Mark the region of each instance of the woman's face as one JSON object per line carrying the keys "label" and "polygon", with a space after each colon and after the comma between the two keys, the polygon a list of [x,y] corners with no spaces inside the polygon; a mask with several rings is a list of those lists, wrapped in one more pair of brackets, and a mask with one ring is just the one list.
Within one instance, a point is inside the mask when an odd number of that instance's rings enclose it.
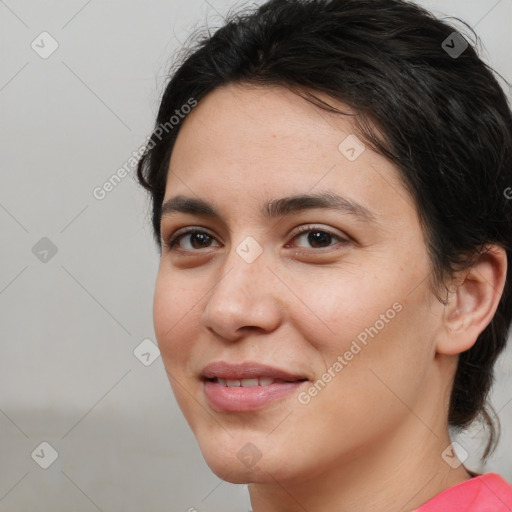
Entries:
{"label": "woman's face", "polygon": [[161,233],[165,244],[174,237],[174,243],[163,247],[154,300],[155,331],[173,391],[209,465],[220,477],[233,482],[301,481],[334,467],[372,457],[376,460],[387,451],[409,443],[408,450],[432,435],[426,425],[444,406],[435,354],[436,329],[440,326],[440,307],[429,292],[430,265],[416,209],[400,181],[395,166],[356,140],[352,118],[328,113],[283,88],[262,88],[231,85],[215,90],[203,99],[182,125],[172,156],[165,194]]}

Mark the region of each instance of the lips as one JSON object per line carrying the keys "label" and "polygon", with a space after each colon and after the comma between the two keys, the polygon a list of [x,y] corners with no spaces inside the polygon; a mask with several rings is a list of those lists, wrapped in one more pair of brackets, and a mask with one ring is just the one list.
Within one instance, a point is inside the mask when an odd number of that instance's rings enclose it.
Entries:
{"label": "lips", "polygon": [[278,368],[251,362],[246,362],[238,364],[232,364],[224,362],[215,362],[206,366],[201,373],[204,384],[204,391],[207,402],[212,409],[219,412],[246,412],[255,411],[263,408],[275,401],[290,395],[309,380],[305,376],[289,372]]}
{"label": "lips", "polygon": [[232,364],[224,362],[215,362],[207,365],[201,372],[201,376],[206,379],[213,379],[217,378],[229,380],[238,380],[268,378],[277,380],[281,380],[289,382],[294,382],[307,379],[304,375],[297,374],[293,374],[284,370],[258,363],[252,362],[247,362]]}

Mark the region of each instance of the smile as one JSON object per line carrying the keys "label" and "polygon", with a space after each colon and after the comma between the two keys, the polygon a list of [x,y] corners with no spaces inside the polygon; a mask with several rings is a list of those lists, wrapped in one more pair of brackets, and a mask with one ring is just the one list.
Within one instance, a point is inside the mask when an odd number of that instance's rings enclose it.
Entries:
{"label": "smile", "polygon": [[201,376],[204,383],[203,388],[206,400],[210,408],[218,412],[249,412],[259,410],[278,400],[297,393],[302,386],[309,381],[304,376],[295,374],[273,367],[256,363],[248,362],[233,364],[222,362],[208,364],[203,370]]}

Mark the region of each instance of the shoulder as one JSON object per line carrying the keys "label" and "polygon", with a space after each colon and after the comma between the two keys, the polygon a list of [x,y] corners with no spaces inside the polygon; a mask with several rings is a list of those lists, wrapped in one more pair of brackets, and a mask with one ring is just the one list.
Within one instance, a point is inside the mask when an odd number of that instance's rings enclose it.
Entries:
{"label": "shoulder", "polygon": [[512,486],[504,479],[499,475],[495,473],[487,473],[475,477],[442,492],[414,511],[412,512],[447,512],[454,510],[468,512],[510,512],[512,509]]}

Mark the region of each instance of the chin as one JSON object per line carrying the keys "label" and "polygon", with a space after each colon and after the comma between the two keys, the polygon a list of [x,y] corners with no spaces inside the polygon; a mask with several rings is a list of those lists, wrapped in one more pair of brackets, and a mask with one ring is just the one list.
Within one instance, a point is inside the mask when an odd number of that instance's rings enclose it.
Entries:
{"label": "chin", "polygon": [[211,438],[204,443],[199,443],[202,454],[206,463],[213,473],[223,480],[235,484],[262,483],[275,483],[276,476],[284,477],[283,472],[289,472],[289,464],[286,464],[286,457],[269,457],[264,455],[254,444],[249,441],[244,441],[239,449],[235,441],[228,446],[212,443]]}
{"label": "chin", "polygon": [[234,468],[230,465],[223,465],[216,462],[211,463],[207,460],[207,464],[213,473],[221,479],[229,483],[234,484],[268,483],[272,483],[273,481],[271,477],[261,469],[259,468],[246,469]]}

